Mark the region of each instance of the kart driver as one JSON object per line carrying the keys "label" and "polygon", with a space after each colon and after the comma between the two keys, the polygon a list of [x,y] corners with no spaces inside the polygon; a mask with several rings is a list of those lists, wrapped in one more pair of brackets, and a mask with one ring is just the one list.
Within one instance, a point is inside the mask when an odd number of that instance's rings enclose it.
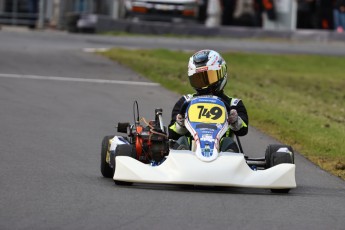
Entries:
{"label": "kart driver", "polygon": [[169,125],[169,138],[176,141],[172,148],[179,149],[189,149],[191,137],[184,124],[184,116],[180,112],[182,105],[186,102],[190,101],[192,97],[203,95],[212,95],[217,96],[224,100],[230,106],[229,117],[228,116],[229,129],[221,140],[221,151],[239,152],[238,146],[233,139],[234,135],[243,136],[247,134],[248,130],[248,117],[246,109],[243,103],[240,99],[230,97],[224,94],[223,90],[227,82],[227,65],[225,61],[218,52],[211,50],[202,50],[197,52],[189,59],[188,70],[188,75],[191,86],[195,89],[196,93],[182,96],[176,103],[174,107],[173,106],[171,121]]}

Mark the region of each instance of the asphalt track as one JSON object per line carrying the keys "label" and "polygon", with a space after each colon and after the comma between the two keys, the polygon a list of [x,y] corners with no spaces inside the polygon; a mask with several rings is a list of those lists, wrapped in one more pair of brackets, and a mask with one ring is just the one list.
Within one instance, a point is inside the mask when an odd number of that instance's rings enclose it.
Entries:
{"label": "asphalt track", "polygon": [[[273,48],[266,43],[248,42],[232,40],[227,47],[226,42],[215,42],[199,40],[193,41],[176,39],[123,37],[115,38],[66,34],[53,32],[22,32],[0,31],[0,225],[0,229],[268,229],[345,229],[345,182],[330,175],[317,167],[297,153],[296,160],[296,175],[298,187],[286,195],[272,194],[268,190],[258,189],[194,187],[183,187],[167,185],[150,185],[138,184],[131,187],[116,187],[111,180],[102,178],[99,170],[100,146],[103,135],[114,134],[116,121],[133,121],[132,106],[134,99],[139,102],[141,116],[151,120],[155,108],[163,107],[164,119],[168,123],[170,109],[179,96],[172,93],[119,65],[94,54],[84,52],[83,48],[105,48],[113,46],[183,49],[194,50],[212,44],[213,48],[221,51],[230,50],[235,46],[246,51],[248,47],[259,45],[254,51],[260,52],[261,47],[269,46],[273,53],[287,52],[286,47],[292,46],[299,53],[312,47],[319,47],[316,52],[328,55],[339,55],[344,48],[343,44],[282,44]],[[268,144],[277,142],[250,126],[250,134],[242,140],[245,151],[251,156],[261,156]]]}

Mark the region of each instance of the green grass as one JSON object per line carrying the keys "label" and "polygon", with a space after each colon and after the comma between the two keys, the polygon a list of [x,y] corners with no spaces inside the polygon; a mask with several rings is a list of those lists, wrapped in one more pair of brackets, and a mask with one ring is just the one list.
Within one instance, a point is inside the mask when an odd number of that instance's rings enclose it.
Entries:
{"label": "green grass", "polygon": [[[245,104],[249,113],[250,125],[254,126],[284,143],[292,145],[295,149],[326,170],[345,179],[345,57],[312,56],[304,55],[277,55],[242,53],[224,53],[223,56],[228,64],[230,77],[225,91],[228,95],[241,98]],[[165,50],[161,49],[155,50],[133,50],[113,49],[102,54],[132,69],[169,89],[181,94],[194,92],[189,85],[187,75],[187,63],[192,53]]]}

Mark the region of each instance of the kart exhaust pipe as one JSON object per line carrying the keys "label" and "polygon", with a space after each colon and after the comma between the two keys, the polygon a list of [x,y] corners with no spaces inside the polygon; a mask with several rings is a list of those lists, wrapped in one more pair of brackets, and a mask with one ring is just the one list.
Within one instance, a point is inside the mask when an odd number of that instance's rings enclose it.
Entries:
{"label": "kart exhaust pipe", "polygon": [[158,121],[161,131],[165,132],[163,131],[165,131],[164,128],[162,116],[163,110],[164,109],[159,108],[155,109],[156,121],[157,123]]}

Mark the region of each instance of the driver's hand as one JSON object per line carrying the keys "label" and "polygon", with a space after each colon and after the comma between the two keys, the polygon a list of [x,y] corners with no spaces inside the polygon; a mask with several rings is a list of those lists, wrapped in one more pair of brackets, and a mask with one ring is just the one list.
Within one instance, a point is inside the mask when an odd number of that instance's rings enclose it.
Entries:
{"label": "driver's hand", "polygon": [[229,114],[228,121],[230,127],[233,131],[237,131],[241,129],[243,125],[242,122],[243,122],[240,116],[238,116],[238,114],[236,110],[234,109],[232,109]]}
{"label": "driver's hand", "polygon": [[183,115],[179,114],[177,114],[176,119],[177,124],[178,124],[182,127],[186,126],[184,124],[184,120],[185,120]]}
{"label": "driver's hand", "polygon": [[229,112],[228,122],[229,124],[233,124],[237,122],[238,120],[238,114],[236,110],[235,109],[231,109],[230,114]]}

